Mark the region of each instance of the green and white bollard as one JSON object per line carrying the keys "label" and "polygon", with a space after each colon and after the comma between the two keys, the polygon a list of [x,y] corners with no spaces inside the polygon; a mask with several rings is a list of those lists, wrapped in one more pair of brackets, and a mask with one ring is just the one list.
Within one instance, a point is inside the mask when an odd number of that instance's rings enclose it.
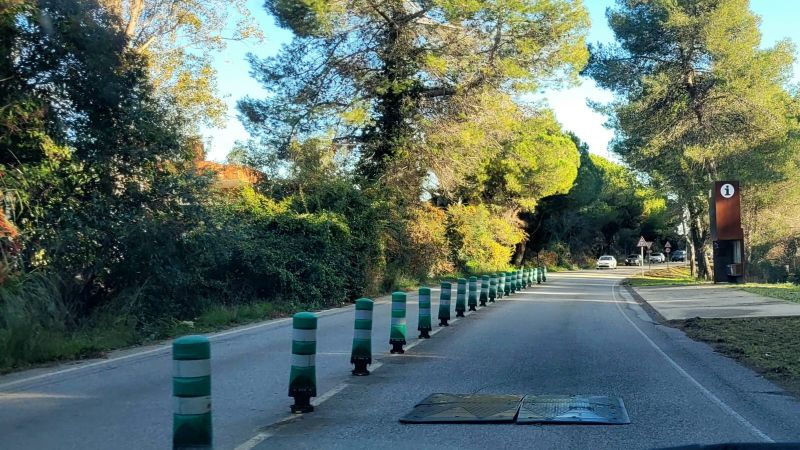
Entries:
{"label": "green and white bollard", "polygon": [[497,276],[496,274],[491,274],[490,276],[488,297],[490,302],[494,302],[497,297],[497,285],[498,281]]}
{"label": "green and white bollard", "polygon": [[510,294],[512,294],[516,293],[517,288],[516,279],[516,272],[512,271],[508,273],[509,284],[510,290]]}
{"label": "green and white bollard", "polygon": [[509,273],[507,272],[502,272],[503,288],[503,295],[508,297],[511,293],[510,280]]}
{"label": "green and white bollard", "polygon": [[498,279],[497,290],[498,298],[500,298],[504,297],[505,293],[504,294],[505,284],[505,276],[504,272],[501,272],[497,274]]}
{"label": "green and white bollard", "polygon": [[472,276],[469,278],[468,301],[469,311],[476,311],[478,302],[477,297],[478,299],[477,290],[477,277]]}
{"label": "green and white bollard", "polygon": [[173,449],[210,449],[213,445],[211,406],[211,384],[210,343],[206,336],[194,335],[179,338],[173,341],[172,349],[173,361],[173,377],[172,381],[173,401]]}
{"label": "green and white bollard", "polygon": [[536,280],[537,284],[541,284],[542,280],[542,270],[541,268],[537,268],[536,271]]}
{"label": "green and white bollard", "polygon": [[464,313],[466,310],[466,300],[467,280],[463,278],[457,278],[457,296],[455,309],[456,311],[456,317],[464,317]]}
{"label": "green and white bollard", "polygon": [[529,269],[523,267],[522,272],[522,278],[523,288],[528,288],[529,286]]}
{"label": "green and white bollard", "polygon": [[290,373],[289,396],[294,398],[295,402],[291,407],[291,412],[296,414],[312,412],[314,408],[310,403],[310,398],[317,396],[315,363],[317,318],[312,312],[300,312],[293,315],[292,360]]}
{"label": "green and white bollard", "polygon": [[547,281],[547,270],[546,266],[543,266],[542,271],[543,269],[542,281],[545,282]]}
{"label": "green and white bollard", "polygon": [[451,288],[451,282],[441,282],[441,289],[439,306],[438,317],[440,321],[439,326],[449,326],[448,322],[450,319],[450,310]]}
{"label": "green and white bollard", "polygon": [[484,275],[481,277],[480,300],[482,305],[485,305],[487,301],[495,302],[494,300],[489,298],[488,293],[489,295],[489,279],[490,279],[488,275]]}
{"label": "green and white bollard", "polygon": [[351,373],[356,376],[365,376],[371,374],[366,367],[372,362],[371,341],[374,302],[371,299],[365,298],[356,299],[355,308],[354,336],[351,357],[351,362],[355,367]]}
{"label": "green and white bollard", "polygon": [[421,287],[418,292],[419,294],[419,310],[418,331],[420,331],[419,338],[431,338],[429,333],[432,329],[431,314],[431,290],[427,287]]}
{"label": "green and white bollard", "polygon": [[516,271],[517,283],[517,290],[520,291],[525,288],[524,287],[522,273],[522,269],[520,269]]}
{"label": "green and white bollard", "polygon": [[391,324],[390,335],[390,344],[392,345],[391,354],[397,353],[402,354],[404,353],[403,345],[406,345],[406,335],[407,331],[406,320],[406,292],[393,292],[392,297]]}
{"label": "green and white bollard", "polygon": [[529,287],[533,286],[534,282],[534,270],[536,269],[530,268],[528,270],[528,276],[527,280],[528,284]]}

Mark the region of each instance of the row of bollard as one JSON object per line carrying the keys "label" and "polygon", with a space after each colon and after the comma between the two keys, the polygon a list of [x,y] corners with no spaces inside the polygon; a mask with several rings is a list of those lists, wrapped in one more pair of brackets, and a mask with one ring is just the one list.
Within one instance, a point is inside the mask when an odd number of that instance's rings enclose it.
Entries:
{"label": "row of bollard", "polygon": [[[213,444],[211,394],[210,342],[205,336],[191,335],[176,339],[172,344],[173,364],[173,449],[211,449]],[[289,395],[295,402],[289,409],[296,414],[311,412],[315,409],[309,400],[317,395],[315,366],[317,317],[311,312],[301,312],[293,315],[292,355],[289,382]],[[478,276],[457,279],[455,317],[464,317],[465,310],[476,311],[478,304],[482,307],[533,285],[548,281],[546,267],[482,275],[478,289]],[[355,303],[354,333],[351,356],[352,372],[353,376],[365,376],[370,374],[368,367],[372,362],[372,324],[374,301],[361,297]],[[391,354],[403,354],[407,333],[405,292],[393,292],[392,298],[390,338]],[[431,288],[421,287],[419,291],[419,309],[418,328],[420,339],[430,338],[432,327],[431,304]],[[452,283],[442,281],[438,314],[439,326],[449,326]]]}

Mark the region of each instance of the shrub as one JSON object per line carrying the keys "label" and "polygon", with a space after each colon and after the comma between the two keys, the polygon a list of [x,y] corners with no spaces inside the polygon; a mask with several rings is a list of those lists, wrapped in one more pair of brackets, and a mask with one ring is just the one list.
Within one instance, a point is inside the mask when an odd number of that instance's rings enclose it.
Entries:
{"label": "shrub", "polygon": [[463,205],[457,204],[448,207],[447,212],[449,218],[448,233],[452,253],[459,268],[471,273],[479,273],[506,269],[517,244],[524,239],[524,232],[510,219],[503,215],[493,213],[484,205]]}
{"label": "shrub", "polygon": [[454,266],[450,258],[450,250],[447,238],[447,214],[441,209],[426,203],[411,212],[411,218],[408,223],[407,230],[409,245],[407,250],[410,256],[408,271],[414,279],[425,279],[449,274],[454,272]]}
{"label": "shrub", "polygon": [[365,271],[359,262],[360,239],[353,234],[347,220],[340,214],[328,212],[299,213],[291,209],[292,198],[278,202],[247,188],[224,203],[210,205],[207,218],[188,231],[180,232],[181,227],[163,223],[138,232],[139,238],[148,242],[132,258],[126,270],[118,275],[127,279],[139,279],[144,293],[139,310],[143,323],[160,316],[190,318],[213,305],[232,305],[264,300],[299,305],[311,308],[335,305],[359,295],[365,282]]}

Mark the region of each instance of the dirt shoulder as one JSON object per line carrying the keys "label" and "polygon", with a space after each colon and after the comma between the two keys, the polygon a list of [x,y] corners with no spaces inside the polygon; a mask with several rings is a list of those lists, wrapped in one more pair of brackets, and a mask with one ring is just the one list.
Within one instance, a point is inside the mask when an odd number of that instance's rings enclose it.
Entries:
{"label": "dirt shoulder", "polygon": [[[800,396],[800,317],[779,317],[687,318],[679,320],[667,320],[636,291],[636,287],[657,286],[683,286],[697,283],[687,279],[688,274],[675,271],[670,272],[659,270],[626,281],[626,288],[649,313],[661,323],[684,331],[690,338],[707,343],[719,353],[736,360],[783,387],[794,395]],[[753,294],[800,303],[800,288],[787,285],[747,285],[727,287],[732,290],[732,297],[736,295],[734,290],[741,290]]]}

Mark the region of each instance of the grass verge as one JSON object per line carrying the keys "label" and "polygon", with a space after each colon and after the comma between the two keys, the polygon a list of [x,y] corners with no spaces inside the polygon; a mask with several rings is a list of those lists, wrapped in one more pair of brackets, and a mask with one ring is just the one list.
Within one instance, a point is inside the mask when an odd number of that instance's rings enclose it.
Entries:
{"label": "grass verge", "polygon": [[716,319],[702,319],[698,318],[667,322],[672,326],[681,329],[691,338],[708,343],[718,352],[739,361],[781,385],[796,395],[800,395],[800,317],[774,317],[776,318]]}
{"label": "grass verge", "polygon": [[655,269],[645,272],[643,276],[639,275],[628,278],[624,283],[635,287],[652,286],[675,285],[692,285],[701,283],[691,275],[688,267],[672,267],[668,268]]}
{"label": "grass verge", "polygon": [[779,284],[765,284],[750,283],[740,286],[734,286],[735,288],[759,295],[800,303],[800,285],[796,285],[787,283]]}
{"label": "grass verge", "polygon": [[165,320],[149,324],[142,329],[136,326],[136,320],[129,316],[112,314],[100,314],[71,330],[61,327],[51,329],[35,325],[30,327],[23,322],[15,322],[0,329],[0,374],[55,362],[103,357],[110,351],[151,343],[187,334],[208,333],[254,322],[289,316],[301,308],[291,305],[269,302],[261,302],[239,305],[216,305],[206,310],[192,321]]}
{"label": "grass verge", "polygon": [[[111,351],[157,342],[183,335],[210,333],[252,323],[289,316],[301,310],[314,310],[310,306],[267,301],[229,305],[212,305],[192,320],[161,319],[144,325],[123,311],[113,310],[99,313],[79,324],[67,326],[69,315],[61,302],[59,287],[44,277],[36,276],[28,280],[28,288],[12,292],[0,289],[0,374],[58,362],[91,358],[101,358]],[[375,293],[374,298],[396,290],[411,291],[422,285],[438,286],[440,282],[468,276],[460,273],[455,273],[422,282],[408,277],[399,277],[381,293]],[[325,306],[334,307],[345,304]]]}

